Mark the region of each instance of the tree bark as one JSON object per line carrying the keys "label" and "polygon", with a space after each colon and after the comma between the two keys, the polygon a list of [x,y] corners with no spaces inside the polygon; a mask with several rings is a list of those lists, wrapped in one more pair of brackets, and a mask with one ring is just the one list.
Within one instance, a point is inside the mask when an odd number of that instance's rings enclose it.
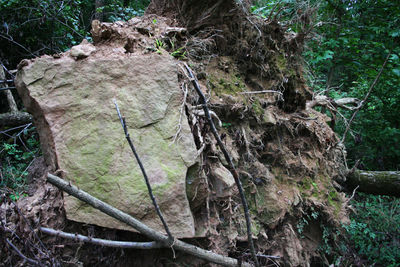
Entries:
{"label": "tree bark", "polygon": [[109,247],[123,248],[134,249],[152,249],[166,247],[159,243],[154,241],[150,242],[135,242],[119,241],[109,240],[97,238],[89,237],[78,234],[67,233],[62,231],[44,227],[40,227],[39,230],[43,233],[54,236],[61,237],[66,239],[75,240],[81,242],[85,242],[97,245]]}
{"label": "tree bark", "polygon": [[25,124],[32,122],[32,117],[29,113],[23,112],[18,112],[12,113],[14,112],[8,112],[10,113],[6,113],[0,114],[0,126],[17,126]]}
{"label": "tree bark", "polygon": [[367,193],[374,194],[388,195],[393,196],[400,197],[400,171],[368,171],[356,170],[349,174],[347,178],[347,182],[352,186],[356,187],[358,185],[360,191]]}

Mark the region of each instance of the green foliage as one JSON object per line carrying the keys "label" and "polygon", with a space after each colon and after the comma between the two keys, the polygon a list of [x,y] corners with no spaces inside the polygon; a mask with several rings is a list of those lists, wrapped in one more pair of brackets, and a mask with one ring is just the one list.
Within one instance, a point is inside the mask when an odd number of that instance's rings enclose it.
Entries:
{"label": "green foliage", "polygon": [[134,3],[131,3],[127,5],[129,6],[124,6],[124,1],[108,1],[108,3],[103,7],[103,11],[105,16],[105,21],[114,22],[114,21],[123,20],[127,21],[133,17],[139,16],[143,15],[146,8],[150,2],[150,0],[143,0],[141,1],[130,1]]}
{"label": "green foliage", "polygon": [[162,54],[162,49],[166,49],[164,48],[166,47],[164,42],[162,40],[158,39],[156,39],[155,42],[154,46],[155,48],[156,53],[161,54]]}
{"label": "green foliage", "polygon": [[29,128],[25,127],[23,130],[11,136],[8,131],[0,132],[11,138],[7,142],[3,142],[0,146],[0,191],[9,195],[11,199],[16,200],[25,195],[26,185],[27,170],[33,160],[40,152],[38,138],[36,133],[34,127]]}
{"label": "green foliage", "polygon": [[[315,29],[316,35],[309,43],[304,55],[312,73],[309,77],[310,85],[317,91],[325,91],[331,98],[353,97],[363,99],[388,54],[390,49],[393,50],[386,68],[364,107],[359,113],[352,125],[352,133],[356,138],[346,138],[346,146],[348,150],[349,165],[352,166],[356,160],[362,159],[362,169],[377,170],[395,170],[400,168],[400,137],[400,127],[396,113],[400,115],[400,92],[399,88],[400,80],[400,62],[399,57],[400,49],[395,38],[399,31],[396,22],[400,22],[400,5],[392,1],[323,1],[319,3],[318,19],[320,26]],[[345,126],[343,120],[340,120],[335,129],[340,135],[344,132]],[[351,118],[352,111],[341,110],[346,118]]]}
{"label": "green foliage", "polygon": [[[392,50],[388,63],[380,79],[369,97],[368,102],[358,114],[351,127],[351,133],[355,138],[348,137],[345,144],[348,150],[349,165],[352,166],[357,160],[361,159],[361,168],[369,170],[395,170],[400,169],[400,126],[398,118],[400,111],[400,48],[398,44],[400,40],[400,6],[397,1],[386,0],[378,1],[367,0],[363,1],[343,0],[321,1],[316,0],[306,1],[287,0],[283,1],[272,1],[260,0],[253,3],[252,12],[264,18],[278,19],[280,23],[286,26],[287,31],[306,34],[307,43],[304,55],[308,68],[308,82],[314,91],[324,93],[335,99],[346,97],[355,97],[359,99],[363,99],[390,50]],[[343,120],[338,115],[335,130],[340,136],[344,133],[345,125]],[[339,110],[348,120],[353,113],[347,110]]]}
{"label": "green foliage", "polygon": [[104,1],[104,6],[95,9],[94,0],[74,0],[68,1],[46,0],[9,0],[7,1],[0,1],[0,23],[3,25],[0,28],[0,57],[6,57],[11,69],[16,67],[17,63],[24,58],[29,58],[45,54],[50,54],[62,52],[79,43],[85,38],[90,39],[90,34],[91,22],[96,12],[102,12],[105,21],[112,22],[119,20],[128,20],[135,16],[142,15],[150,0],[130,1]]}
{"label": "green foliage", "polygon": [[355,212],[351,218],[351,224],[343,226],[348,236],[349,243],[361,258],[368,260],[368,264],[377,264],[381,266],[397,266],[400,262],[400,199],[386,196],[376,196],[359,193],[357,199],[352,202]]}
{"label": "green foliage", "polygon": [[337,228],[324,224],[321,225],[322,233],[322,242],[318,250],[322,254],[332,263],[336,266],[351,266],[355,263],[363,264],[361,266],[397,266],[400,262],[400,199],[386,196],[379,196],[358,193],[351,202],[355,212],[351,213],[350,223]]}
{"label": "green foliage", "polygon": [[182,59],[180,60],[186,59],[186,54],[187,52],[184,47],[181,47],[177,49],[172,52],[171,53],[172,56],[178,59]]}
{"label": "green foliage", "polygon": [[310,209],[309,207],[304,215],[303,213],[303,216],[298,222],[296,226],[297,230],[298,234],[299,233],[301,238],[305,238],[305,236],[303,234],[307,226],[311,221],[315,221],[319,218],[320,214],[319,211],[315,210],[314,207],[310,207]]}

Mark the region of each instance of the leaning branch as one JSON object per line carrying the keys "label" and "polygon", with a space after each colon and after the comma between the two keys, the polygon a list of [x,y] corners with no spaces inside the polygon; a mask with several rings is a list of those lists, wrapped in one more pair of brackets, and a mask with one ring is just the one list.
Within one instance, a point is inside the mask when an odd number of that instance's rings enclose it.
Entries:
{"label": "leaning branch", "polygon": [[[58,177],[48,173],[47,177],[47,181],[69,194],[110,216],[132,227],[144,235],[151,239],[164,244],[168,244],[169,238],[161,233],[158,232],[125,213],[96,198],[72,185],[66,181]],[[184,242],[179,240],[174,240],[173,248],[177,249],[207,261],[226,266],[238,266],[238,260],[236,259],[220,255],[215,253]],[[242,266],[249,267],[253,265],[247,263],[242,263]]]}
{"label": "leaning branch", "polygon": [[211,117],[210,112],[207,106],[207,101],[199,86],[198,82],[189,66],[186,64],[184,64],[190,78],[194,87],[200,98],[201,103],[207,120],[211,128],[211,130],[227,162],[228,162],[230,171],[234,177],[237,188],[238,188],[245,215],[247,229],[247,233],[250,250],[251,254],[256,266],[259,266],[252,238],[251,228],[251,224],[249,210],[247,202],[241,182],[237,171],[228,152],[225,147],[217,131],[213,121]]}
{"label": "leaning branch", "polygon": [[345,130],[342,138],[341,143],[344,143],[348,131],[349,131],[351,124],[356,116],[359,110],[363,109],[362,108],[365,104],[369,96],[379,79],[383,71],[384,67],[385,67],[392,52],[392,49],[391,49],[388,54],[378,74],[373,82],[370,87],[368,91],[363,100],[362,100],[357,108],[352,115],[347,126]]}
{"label": "leaning branch", "polygon": [[119,118],[125,134],[125,136],[134,155],[142,172],[143,176],[145,180],[149,195],[152,201],[156,211],[160,219],[169,238],[170,245],[171,243],[172,245],[174,239],[162,214],[154,195],[147,175],[145,171],[144,167],[137,153],[133,143],[129,135],[125,119],[121,114],[118,105],[116,101],[114,101]]}
{"label": "leaning branch", "polygon": [[53,236],[61,237],[67,239],[75,240],[80,242],[84,242],[107,247],[127,248],[132,249],[149,249],[160,248],[165,247],[161,243],[153,241],[154,242],[138,242],[116,241],[89,237],[77,234],[68,233],[62,231],[44,227],[40,227],[39,230],[43,233]]}

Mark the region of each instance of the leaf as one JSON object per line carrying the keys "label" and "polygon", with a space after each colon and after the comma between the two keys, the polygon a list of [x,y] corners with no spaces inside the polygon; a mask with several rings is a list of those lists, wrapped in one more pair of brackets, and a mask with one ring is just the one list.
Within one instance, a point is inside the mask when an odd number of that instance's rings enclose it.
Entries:
{"label": "leaf", "polygon": [[392,70],[394,74],[400,77],[400,69],[398,68]]}
{"label": "leaf", "polygon": [[390,32],[389,35],[392,37],[400,37],[400,29],[396,29],[396,30]]}

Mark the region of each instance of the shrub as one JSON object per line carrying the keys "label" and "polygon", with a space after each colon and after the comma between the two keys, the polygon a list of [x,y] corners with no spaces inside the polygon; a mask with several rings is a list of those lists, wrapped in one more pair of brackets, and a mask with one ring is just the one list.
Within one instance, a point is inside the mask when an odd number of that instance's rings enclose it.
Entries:
{"label": "shrub", "polygon": [[40,152],[38,138],[34,127],[28,127],[31,125],[26,125],[23,129],[19,131],[13,135],[10,135],[10,132],[17,129],[11,129],[0,132],[4,137],[8,137],[10,138],[1,144],[0,145],[0,192],[5,194],[15,201],[25,194],[27,182],[26,179],[28,173],[27,171],[36,156],[37,157]]}

